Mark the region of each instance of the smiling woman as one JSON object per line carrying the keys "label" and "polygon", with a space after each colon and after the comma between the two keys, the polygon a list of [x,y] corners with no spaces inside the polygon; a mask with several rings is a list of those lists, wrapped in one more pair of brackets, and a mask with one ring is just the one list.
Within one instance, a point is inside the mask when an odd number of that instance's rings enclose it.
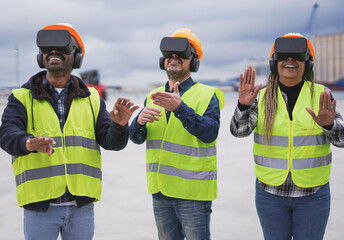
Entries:
{"label": "smiling woman", "polygon": [[313,69],[314,52],[310,41],[299,34],[287,34],[281,38],[277,38],[271,51],[270,72],[267,88],[261,90],[257,100],[258,92],[261,86],[254,87],[255,79],[255,71],[251,67],[245,71],[244,76],[240,75],[239,96],[238,105],[231,122],[231,133],[238,137],[249,136],[254,130],[254,139],[253,152],[255,164],[256,184],[256,207],[265,239],[303,239],[322,240],[324,235],[330,210],[330,197],[329,182],[332,158],[331,144],[340,147],[344,147],[344,125],[342,117],[336,108],[336,101],[328,90],[322,85],[315,83]]}

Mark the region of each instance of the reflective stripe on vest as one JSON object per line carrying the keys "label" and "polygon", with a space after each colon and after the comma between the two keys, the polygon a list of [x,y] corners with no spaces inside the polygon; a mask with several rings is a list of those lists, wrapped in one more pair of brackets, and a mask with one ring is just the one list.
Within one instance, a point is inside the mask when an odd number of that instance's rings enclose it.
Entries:
{"label": "reflective stripe on vest", "polygon": [[158,172],[163,174],[175,176],[185,179],[202,180],[216,180],[217,178],[217,171],[189,171],[176,168],[166,165],[160,165],[160,171],[159,168],[159,164],[157,163],[147,163],[146,166],[146,171],[149,172]]}
{"label": "reflective stripe on vest", "polygon": [[[323,134],[324,135],[318,135],[298,136],[294,136],[293,139],[293,146],[297,147],[298,146],[302,146],[321,145],[330,143],[329,139]],[[270,144],[271,146],[275,146],[288,147],[288,137],[278,136],[273,136],[272,135]],[[263,135],[259,135],[258,133],[254,132],[254,142],[258,144],[264,144],[263,139]]]}
{"label": "reflective stripe on vest", "polygon": [[[18,186],[21,184],[26,182],[26,181],[42,179],[57,176],[66,174],[65,173],[65,165],[61,164],[63,165],[58,165],[47,167],[27,170],[20,174],[15,177],[16,185]],[[66,168],[68,174],[81,174],[89,176],[100,179],[101,181],[102,177],[102,174],[100,170],[100,169],[92,167],[87,165],[81,164],[68,164],[67,163]]]}
{"label": "reflective stripe on vest", "polygon": [[158,172],[159,167],[159,163],[146,163],[146,171],[149,172]]}
{"label": "reflective stripe on vest", "polygon": [[314,168],[324,166],[331,164],[332,160],[332,153],[331,153],[326,156],[320,157],[311,158],[297,159],[293,159],[293,169],[301,169]]}
{"label": "reflective stripe on vest", "polygon": [[[185,199],[200,200],[206,200],[211,201],[215,199],[217,195],[216,141],[209,143],[205,143],[195,137],[186,131],[179,119],[175,117],[172,111],[167,125],[165,110],[152,102],[150,96],[153,92],[160,91],[165,91],[164,87],[154,90],[148,95],[147,99],[146,106],[160,108],[162,115],[159,120],[153,123],[147,123],[147,138],[146,142],[147,156],[147,161],[146,165],[148,188],[149,193],[161,192],[167,196]],[[224,100],[223,92],[201,84],[197,83],[182,95],[182,100],[199,115],[202,116],[206,110],[213,95],[216,94],[219,101],[220,110],[223,106]]]}
{"label": "reflective stripe on vest", "polygon": [[[82,137],[83,136],[66,136],[65,139],[65,146],[68,147],[76,146],[85,148],[92,149],[100,151],[100,148],[96,140]],[[62,142],[60,137],[53,137],[56,143],[56,145],[54,146],[54,150],[55,149],[59,147],[62,147]],[[13,156],[12,159],[12,165],[17,157],[18,159],[18,156]]]}
{"label": "reflective stripe on vest", "polygon": [[[332,153],[328,154],[330,155],[319,157],[311,158],[297,159],[293,159],[293,169],[301,169],[314,168],[329,165],[332,161]],[[254,157],[255,163],[261,166],[272,168],[281,169],[288,169],[288,159],[282,159],[263,157],[255,155]]]}
{"label": "reflective stripe on vest", "polygon": [[[203,157],[212,156],[216,155],[216,146],[212,146],[207,148],[200,148],[187,146],[164,141],[162,149],[171,152],[190,156]],[[147,140],[147,144],[146,149],[159,149],[161,148],[162,140]]]}
{"label": "reflective stripe on vest", "polygon": [[[263,100],[266,89],[261,90],[258,106],[258,120],[254,135],[254,145],[253,152],[256,165],[255,171],[259,180],[267,184],[278,186],[284,182],[290,170],[291,171],[293,182],[300,187],[313,187],[322,185],[327,183],[329,179],[332,159],[332,156],[329,139],[325,136],[321,127],[315,123],[311,116],[305,109],[307,107],[311,108],[312,100],[311,102],[310,83],[305,82],[301,90],[298,98],[293,110],[293,120],[290,121],[286,106],[280,90],[278,87],[277,110],[271,140],[268,146],[264,142],[262,132],[265,108]],[[321,93],[324,89],[323,85],[315,84],[313,100],[314,112],[317,114],[319,110],[319,101]]]}
{"label": "reflective stripe on vest", "polygon": [[91,139],[79,136],[66,136],[65,139],[65,146],[68,147],[68,146],[73,147],[71,146],[77,147],[81,147],[95,150],[100,151],[100,148],[96,140],[95,139]]}
{"label": "reflective stripe on vest", "polygon": [[176,168],[166,165],[162,165],[161,163],[159,173],[165,174],[167,175],[176,176],[184,179],[195,180],[216,180],[217,178],[217,171],[189,171]]}

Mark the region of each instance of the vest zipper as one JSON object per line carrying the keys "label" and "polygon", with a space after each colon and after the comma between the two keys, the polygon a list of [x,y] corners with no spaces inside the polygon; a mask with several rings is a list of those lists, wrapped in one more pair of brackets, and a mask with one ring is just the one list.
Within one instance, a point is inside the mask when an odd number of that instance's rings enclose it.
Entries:
{"label": "vest zipper", "polygon": [[288,146],[289,144],[288,149],[289,149],[288,152],[288,169],[291,173],[292,169],[292,165],[293,153],[293,121],[290,121],[289,126],[289,134],[288,139],[289,137]]}
{"label": "vest zipper", "polygon": [[32,114],[34,114],[33,110],[33,106],[34,100],[33,102],[33,97],[31,94],[31,110],[32,124],[32,128],[33,132],[35,132],[34,121],[34,115]]}

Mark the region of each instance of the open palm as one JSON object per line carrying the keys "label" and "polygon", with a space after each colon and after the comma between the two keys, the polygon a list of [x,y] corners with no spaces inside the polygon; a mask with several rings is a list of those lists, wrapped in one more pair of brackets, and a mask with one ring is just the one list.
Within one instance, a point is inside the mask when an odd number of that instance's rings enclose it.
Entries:
{"label": "open palm", "polygon": [[249,106],[253,104],[261,87],[261,84],[256,87],[254,87],[255,81],[255,69],[253,69],[250,65],[249,68],[245,70],[244,77],[241,73],[240,75],[239,82],[239,88],[238,92],[239,94],[239,102],[240,104]]}
{"label": "open palm", "polygon": [[119,125],[123,126],[127,124],[134,111],[138,109],[140,107],[138,106],[134,106],[134,103],[129,101],[131,100],[130,99],[120,97],[122,98],[118,98],[114,106],[112,111],[110,112],[110,116],[113,122],[114,122]]}

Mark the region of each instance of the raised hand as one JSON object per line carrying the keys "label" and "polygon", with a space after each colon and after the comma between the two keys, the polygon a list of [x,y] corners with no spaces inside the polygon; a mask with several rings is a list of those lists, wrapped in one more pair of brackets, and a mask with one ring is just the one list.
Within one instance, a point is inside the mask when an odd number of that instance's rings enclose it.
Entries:
{"label": "raised hand", "polygon": [[159,119],[157,117],[157,116],[160,117],[162,116],[161,111],[162,110],[157,108],[151,107],[145,107],[140,114],[137,119],[137,123],[143,126],[145,124],[148,122],[150,122],[159,121]]}
{"label": "raised hand", "polygon": [[123,126],[127,124],[134,111],[138,109],[140,107],[135,105],[133,105],[135,104],[129,100],[131,99],[121,97],[119,98],[118,98],[114,106],[112,111],[110,112],[110,116],[112,120],[112,121],[121,126]]}
{"label": "raised hand", "polygon": [[245,69],[244,77],[241,73],[240,75],[239,82],[239,88],[238,92],[239,96],[239,102],[240,104],[249,106],[253,104],[262,85],[262,84],[257,85],[259,86],[254,87],[255,81],[255,68],[254,70],[250,64],[249,69]]}
{"label": "raised hand", "polygon": [[334,124],[335,114],[336,102],[335,98],[333,101],[333,105],[331,107],[331,97],[330,93],[325,90],[320,96],[319,105],[319,112],[317,116],[315,114],[313,110],[309,108],[306,108],[306,109],[313,119],[318,125],[323,127],[326,126],[330,126]]}
{"label": "raised hand", "polygon": [[178,86],[179,86],[179,82],[176,82],[174,85],[174,91],[173,93],[165,92],[156,92],[151,95],[151,99],[153,100],[153,103],[164,108],[169,111],[176,111],[179,107],[182,101],[180,97]]}
{"label": "raised hand", "polygon": [[51,156],[54,152],[53,146],[57,144],[56,143],[54,139],[50,137],[33,137],[35,138],[31,138],[27,139],[26,143],[26,147],[28,151],[32,152],[35,151],[44,153],[48,153],[49,156]]}

